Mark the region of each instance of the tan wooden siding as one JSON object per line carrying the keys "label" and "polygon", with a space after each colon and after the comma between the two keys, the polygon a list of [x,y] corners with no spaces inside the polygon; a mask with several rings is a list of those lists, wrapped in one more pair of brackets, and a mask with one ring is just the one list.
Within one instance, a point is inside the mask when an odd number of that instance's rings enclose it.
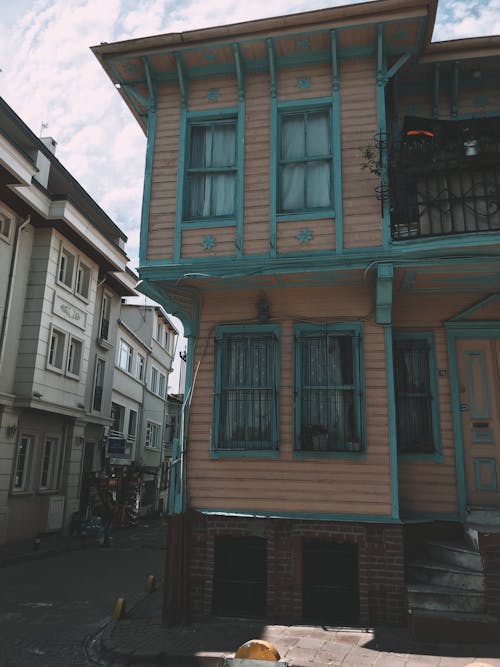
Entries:
{"label": "tan wooden siding", "polygon": [[331,70],[329,64],[312,64],[299,67],[278,69],[277,83],[278,99],[281,101],[325,97],[330,97],[332,84],[331,79]]}
{"label": "tan wooden siding", "polygon": [[[277,253],[298,252],[303,252],[307,253],[317,250],[335,250],[335,223],[333,219],[327,219],[302,221],[282,221],[277,223]],[[310,230],[312,234],[312,238],[310,242],[301,242],[297,235],[304,230]]]}
{"label": "tan wooden siding", "polygon": [[180,99],[177,85],[161,85],[158,92],[157,120],[155,142],[153,156],[153,171],[149,220],[147,257],[152,260],[171,259],[173,255],[173,247],[175,224],[178,151],[180,116]]}
{"label": "tan wooden siding", "polygon": [[204,79],[190,80],[188,84],[188,111],[204,111],[219,108],[233,107],[237,105],[238,94],[237,83],[235,77],[225,76],[223,77],[216,77],[209,79]]}
{"label": "tan wooden siding", "polygon": [[340,99],[342,146],[342,176],[344,245],[348,248],[381,245],[380,203],[376,199],[374,189],[378,183],[378,177],[361,170],[362,150],[368,144],[373,144],[373,138],[377,130],[377,118],[375,88],[375,67],[373,59],[342,61],[340,69]]}
{"label": "tan wooden siding", "polygon": [[[217,228],[193,229],[191,230],[187,229],[182,231],[182,238],[181,253],[183,258],[230,256],[234,255],[236,251],[235,246],[235,227],[215,227]],[[213,237],[215,245],[212,250],[203,248],[203,240],[207,237]]]}
{"label": "tan wooden siding", "polygon": [[269,249],[269,193],[270,175],[269,171],[270,151],[269,133],[270,129],[269,78],[268,74],[253,74],[246,77],[245,127],[246,139],[245,143],[244,202],[243,248],[243,254],[254,254],[267,253]]}
{"label": "tan wooden siding", "polygon": [[280,350],[280,401],[279,410],[280,460],[258,459],[209,459],[214,379],[214,338],[216,323],[246,323],[254,321],[259,291],[220,292],[204,296],[201,311],[201,328],[195,356],[195,365],[198,369],[191,407],[188,453],[190,503],[194,507],[201,508],[336,513],[390,514],[390,492],[384,345],[383,329],[369,321],[364,322],[364,356],[366,403],[366,458],[362,461],[347,459],[293,460],[294,335],[293,324],[300,321],[342,321],[363,319],[371,310],[372,296],[370,288],[357,287],[336,287],[334,296],[331,288],[286,288],[267,291],[273,323],[281,325]]}

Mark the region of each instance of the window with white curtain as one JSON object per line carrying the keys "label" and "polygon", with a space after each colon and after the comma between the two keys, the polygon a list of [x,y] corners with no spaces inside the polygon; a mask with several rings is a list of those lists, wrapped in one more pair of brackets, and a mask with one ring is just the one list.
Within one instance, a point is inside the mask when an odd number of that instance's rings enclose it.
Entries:
{"label": "window with white curtain", "polygon": [[330,112],[326,109],[295,112],[281,112],[280,119],[279,188],[278,208],[281,213],[319,209],[327,209],[332,207],[332,157]]}
{"label": "window with white curtain", "polygon": [[208,218],[231,217],[235,211],[236,173],[236,120],[231,119],[211,122],[191,124],[189,130],[189,147],[185,204],[185,219],[192,220]]}
{"label": "window with white curtain", "polygon": [[297,400],[295,439],[296,450],[303,451],[330,452],[359,452],[363,450],[362,433],[362,404],[360,351],[361,342],[359,326],[355,325],[351,328],[340,324],[310,325],[296,325],[295,338],[296,350],[295,389]]}

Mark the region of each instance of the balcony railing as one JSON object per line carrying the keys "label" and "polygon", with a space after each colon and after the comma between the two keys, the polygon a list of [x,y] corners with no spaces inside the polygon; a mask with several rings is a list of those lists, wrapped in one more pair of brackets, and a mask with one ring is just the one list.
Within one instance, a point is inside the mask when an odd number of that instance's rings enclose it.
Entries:
{"label": "balcony railing", "polygon": [[[393,240],[455,235],[459,234],[500,231],[500,119],[486,119],[483,128],[478,124],[467,128],[463,122],[450,122],[428,121],[428,130],[422,129],[427,121],[420,119],[407,119],[403,133],[403,140],[390,157],[390,183],[391,231]],[[411,121],[417,129],[409,130]]]}

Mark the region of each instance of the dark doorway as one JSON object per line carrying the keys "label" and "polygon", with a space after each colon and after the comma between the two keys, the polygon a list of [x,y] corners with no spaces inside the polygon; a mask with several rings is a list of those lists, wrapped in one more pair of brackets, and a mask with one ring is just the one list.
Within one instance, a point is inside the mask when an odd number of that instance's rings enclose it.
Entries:
{"label": "dark doorway", "polygon": [[89,494],[93,465],[95,446],[94,442],[85,442],[83,456],[81,482],[80,497],[79,510],[82,515],[85,515],[89,505]]}
{"label": "dark doorway", "polygon": [[266,539],[257,537],[238,537],[222,536],[215,539],[215,564],[213,605],[214,613],[229,616],[248,616],[253,617],[264,616],[266,611],[266,590],[267,586],[266,565]]}
{"label": "dark doorway", "polygon": [[350,625],[359,623],[358,553],[356,544],[340,543],[324,540],[312,540],[303,543],[303,617],[306,622],[328,625]]}

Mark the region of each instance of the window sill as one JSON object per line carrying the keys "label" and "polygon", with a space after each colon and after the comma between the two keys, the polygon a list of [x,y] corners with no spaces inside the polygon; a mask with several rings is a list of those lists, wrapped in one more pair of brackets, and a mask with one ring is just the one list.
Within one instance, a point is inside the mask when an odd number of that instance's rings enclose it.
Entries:
{"label": "window sill", "polygon": [[398,457],[401,461],[410,462],[430,462],[441,463],[445,460],[443,456],[440,452],[428,453],[411,453],[408,452],[404,453],[398,453]]}
{"label": "window sill", "polygon": [[87,305],[89,304],[90,300],[88,295],[86,296],[76,291],[75,292],[75,297]]}
{"label": "window sill", "polygon": [[317,210],[308,210],[289,212],[285,212],[277,213],[276,218],[278,222],[285,221],[301,221],[321,219],[335,218],[335,213],[332,208],[328,210],[322,209]]}
{"label": "window sill", "polygon": [[279,459],[279,450],[226,450],[218,449],[210,451],[210,459],[233,458],[256,458]]}
{"label": "window sill", "polygon": [[293,453],[293,458],[297,460],[312,459],[323,459],[327,458],[332,459],[351,459],[361,461],[366,459],[366,451],[299,451],[295,450]]}
{"label": "window sill", "polygon": [[99,337],[98,337],[96,342],[98,346],[104,349],[109,350],[113,349],[113,344],[106,339]]}
{"label": "window sill", "polygon": [[57,495],[60,493],[58,489],[54,489],[50,488],[52,489],[39,489],[37,493],[39,495],[45,495],[43,496],[52,495]]}
{"label": "window sill", "polygon": [[61,368],[55,367],[48,364],[47,363],[46,368],[47,370],[55,373],[61,375],[63,375],[63,369]]}
{"label": "window sill", "polygon": [[10,496],[21,497],[27,497],[36,495],[32,492],[34,491],[20,490],[11,490],[10,495],[9,493]]}
{"label": "window sill", "polygon": [[218,227],[227,227],[236,225],[236,220],[233,218],[206,218],[208,219],[185,220],[182,223],[182,228],[185,229],[209,228]]}

